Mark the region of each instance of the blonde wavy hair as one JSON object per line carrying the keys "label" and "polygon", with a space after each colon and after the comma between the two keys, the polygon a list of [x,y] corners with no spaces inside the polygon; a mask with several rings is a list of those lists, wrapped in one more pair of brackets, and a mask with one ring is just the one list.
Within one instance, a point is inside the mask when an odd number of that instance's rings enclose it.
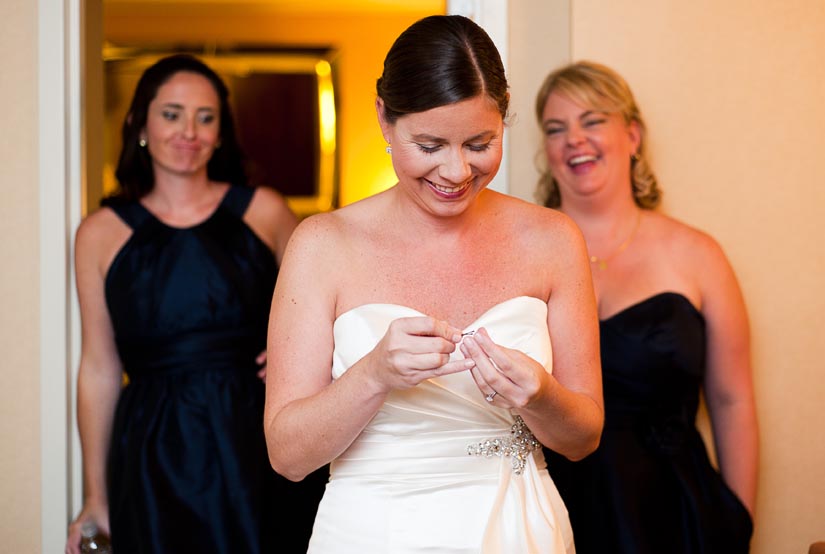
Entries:
{"label": "blonde wavy hair", "polygon": [[[541,126],[543,113],[548,97],[554,92],[559,92],[578,104],[606,113],[620,113],[627,125],[635,121],[639,127],[640,135],[639,147],[631,162],[631,177],[632,191],[635,203],[643,209],[654,209],[660,202],[662,194],[658,186],[656,178],[645,156],[645,139],[647,131],[639,109],[629,86],[621,76],[609,67],[590,61],[581,61],[559,68],[548,75],[539,90],[535,105],[537,120]],[[562,200],[557,181],[546,166],[546,159],[542,151],[537,157],[540,174],[536,194],[537,200],[547,207],[559,208]]]}

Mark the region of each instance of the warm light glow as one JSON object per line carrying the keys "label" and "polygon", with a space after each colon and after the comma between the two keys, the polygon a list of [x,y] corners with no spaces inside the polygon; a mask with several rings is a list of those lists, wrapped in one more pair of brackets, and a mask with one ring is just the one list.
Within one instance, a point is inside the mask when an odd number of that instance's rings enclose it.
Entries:
{"label": "warm light glow", "polygon": [[326,211],[332,208],[332,201],[334,194],[335,170],[336,132],[336,113],[333,84],[331,74],[331,67],[328,61],[320,60],[315,65],[315,71],[318,81],[318,92],[320,131],[319,190],[319,211]]}
{"label": "warm light glow", "polygon": [[374,194],[390,188],[398,182],[398,179],[391,165],[388,167],[383,169],[378,175],[373,184],[370,194]]}
{"label": "warm light glow", "polygon": [[[376,150],[380,149],[380,155],[374,156],[362,155],[358,168],[359,177],[356,181],[351,180],[346,188],[341,190],[340,204],[344,206],[381,192],[395,185],[398,180],[393,168],[390,156],[385,153],[383,143],[379,142],[376,146]],[[381,134],[377,129],[375,132],[380,140]]]}
{"label": "warm light glow", "polygon": [[321,151],[325,154],[329,154],[334,153],[336,145],[336,114],[334,98],[334,93],[331,78],[331,69],[330,64],[326,61],[321,61],[316,64],[316,73],[319,83],[319,114],[321,129]]}

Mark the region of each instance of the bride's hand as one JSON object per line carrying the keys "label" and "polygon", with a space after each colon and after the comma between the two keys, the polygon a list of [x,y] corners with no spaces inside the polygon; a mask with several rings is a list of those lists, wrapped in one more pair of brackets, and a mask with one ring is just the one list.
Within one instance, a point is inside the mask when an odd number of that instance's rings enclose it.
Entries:
{"label": "bride's hand", "polygon": [[460,348],[465,357],[474,361],[474,366],[471,373],[480,391],[487,401],[500,408],[515,409],[526,407],[539,396],[548,379],[548,375],[544,367],[521,351],[499,346],[491,340],[485,329],[481,328],[471,336],[464,337]]}
{"label": "bride's hand", "polygon": [[445,322],[424,316],[395,319],[390,325],[387,331],[370,355],[370,359],[375,379],[384,385],[387,390],[398,389],[408,389],[427,379],[466,370],[473,366],[473,361],[461,359],[450,361],[450,354],[454,352],[457,344],[461,339],[461,330],[451,326]]}

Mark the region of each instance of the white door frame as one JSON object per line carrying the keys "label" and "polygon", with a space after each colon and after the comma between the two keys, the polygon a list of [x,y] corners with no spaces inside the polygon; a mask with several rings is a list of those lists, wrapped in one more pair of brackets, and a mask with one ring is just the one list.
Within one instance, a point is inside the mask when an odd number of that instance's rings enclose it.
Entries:
{"label": "white door frame", "polygon": [[73,371],[79,325],[73,323],[76,317],[71,260],[73,232],[80,220],[81,179],[80,154],[81,142],[80,123],[80,67],[81,7],[83,0],[38,0],[38,156],[40,279],[39,339],[40,371],[41,552],[62,552],[65,544],[66,528],[73,498],[80,490],[69,484],[73,469],[71,444],[74,424],[72,415]]}

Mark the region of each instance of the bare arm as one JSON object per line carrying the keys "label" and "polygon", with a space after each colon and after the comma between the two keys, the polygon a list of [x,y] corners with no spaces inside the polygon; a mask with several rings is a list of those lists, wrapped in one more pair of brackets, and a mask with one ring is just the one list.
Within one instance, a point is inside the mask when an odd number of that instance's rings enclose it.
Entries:
{"label": "bare arm", "polygon": [[703,273],[701,279],[703,311],[707,324],[708,346],[705,392],[712,424],[714,440],[722,476],[753,515],[755,505],[758,465],[758,431],[753,388],[750,351],[749,324],[743,297],[732,268],[718,245],[708,238]]}
{"label": "bare arm", "polygon": [[77,234],[75,262],[82,328],[82,348],[78,378],[77,413],[83,460],[84,504],[82,511],[70,527],[66,551],[72,553],[79,552],[80,525],[91,518],[103,532],[109,533],[108,500],[106,485],[106,463],[115,408],[121,385],[121,364],[115,347],[112,327],[105,301],[104,290],[104,270],[102,262],[106,248],[106,240],[111,237],[104,218],[96,217],[81,224]]}
{"label": "bare arm", "polygon": [[351,444],[376,413],[392,389],[414,386],[427,378],[467,368],[464,360],[446,363],[460,336],[460,330],[426,317],[400,319],[392,323],[386,335],[375,348],[333,383],[331,378],[336,276],[345,265],[347,256],[332,216],[310,218],[300,225],[288,247],[273,299],[269,330],[267,392],[264,424],[270,460],[274,470],[291,479],[298,480],[335,458]]}
{"label": "bare arm", "polygon": [[276,191],[267,187],[257,187],[244,219],[253,230],[269,247],[275,255],[279,265],[282,261],[289,240],[298,223],[297,218],[288,206],[284,198]]}
{"label": "bare arm", "polygon": [[[258,187],[244,217],[245,222],[264,242],[274,254],[279,265],[282,263],[287,244],[298,223],[297,218],[291,210],[283,196],[273,189],[266,187]],[[265,350],[256,357],[256,363],[261,366],[257,373],[258,377],[265,381],[266,377],[266,352]]]}
{"label": "bare arm", "polygon": [[[553,352],[553,374],[548,374],[542,366],[522,353],[495,345],[484,331],[464,341],[468,353],[475,359],[477,366],[472,372],[484,394],[485,382],[500,394],[501,400],[494,400],[497,406],[511,408],[519,414],[540,442],[572,460],[583,458],[598,446],[604,418],[599,352],[598,323],[595,298],[583,238],[571,222],[565,219],[554,234],[554,242],[561,245],[553,258],[560,261],[549,267],[553,285],[548,299],[548,322]],[[495,368],[487,362],[490,357],[495,361]]]}
{"label": "bare arm", "polygon": [[548,321],[553,349],[553,372],[549,381],[550,385],[536,403],[527,405],[529,419],[544,423],[539,439],[550,448],[573,460],[580,459],[593,452],[599,444],[604,419],[597,308],[585,243],[577,227],[570,221],[568,250],[562,258],[566,262],[558,270],[548,304]]}

